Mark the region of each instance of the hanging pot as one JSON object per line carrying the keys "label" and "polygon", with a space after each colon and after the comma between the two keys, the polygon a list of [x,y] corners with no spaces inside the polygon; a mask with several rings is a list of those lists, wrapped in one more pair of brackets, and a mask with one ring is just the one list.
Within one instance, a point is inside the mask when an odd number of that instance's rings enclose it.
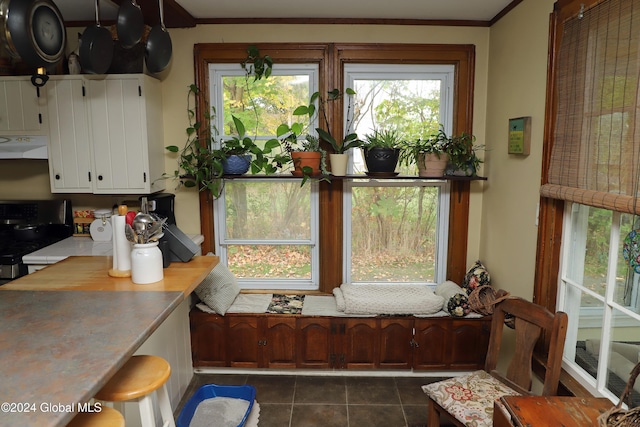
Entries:
{"label": "hanging pot", "polygon": [[151,29],[147,38],[145,56],[146,65],[148,70],[154,74],[162,72],[169,64],[172,56],[172,44],[170,36],[164,24],[163,9],[163,4],[162,0],[159,0],[160,23]]}
{"label": "hanging pot", "polygon": [[144,18],[140,7],[135,0],[124,0],[119,7],[117,17],[116,28],[118,39],[123,48],[127,49],[131,48],[141,41],[144,31]]}
{"label": "hanging pot", "polygon": [[103,74],[108,70],[113,58],[113,40],[110,32],[107,28],[100,26],[99,15],[99,0],[95,0],[96,14],[96,24],[86,28],[80,39],[79,50],[79,56],[81,67],[86,73]]}
{"label": "hanging pot", "polygon": [[50,0],[0,0],[0,19],[3,41],[11,56],[21,58],[24,62],[33,67],[47,67],[56,63],[63,57],[66,44],[66,30],[62,16],[56,5]]}

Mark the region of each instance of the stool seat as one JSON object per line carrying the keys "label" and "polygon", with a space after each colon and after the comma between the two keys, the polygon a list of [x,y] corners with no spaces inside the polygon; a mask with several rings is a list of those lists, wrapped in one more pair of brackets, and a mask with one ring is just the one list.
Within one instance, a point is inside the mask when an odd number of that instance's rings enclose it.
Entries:
{"label": "stool seat", "polygon": [[124,402],[129,401],[137,402],[140,413],[141,426],[146,427],[156,427],[154,405],[152,397],[155,393],[163,422],[163,427],[175,427],[171,404],[167,391],[166,383],[170,377],[171,371],[169,363],[161,357],[150,355],[137,355],[131,357],[123,366],[93,398],[107,402],[113,402],[114,406],[124,414]]}
{"label": "stool seat", "polygon": [[86,412],[78,413],[66,427],[124,427],[125,423],[124,418],[121,413],[114,409],[103,405],[100,412]]}
{"label": "stool seat", "polygon": [[171,373],[171,369],[169,363],[161,357],[150,355],[138,355],[130,358],[125,364],[95,396],[95,399],[112,402],[127,401],[144,396],[156,390],[166,383]]}

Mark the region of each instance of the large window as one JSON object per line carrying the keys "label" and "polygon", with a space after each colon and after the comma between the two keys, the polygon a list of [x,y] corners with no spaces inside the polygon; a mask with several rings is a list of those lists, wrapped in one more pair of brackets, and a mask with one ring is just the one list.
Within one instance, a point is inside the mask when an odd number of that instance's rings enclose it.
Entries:
{"label": "large window", "polygon": [[[299,180],[271,179],[253,180],[227,180],[221,195],[214,203],[216,236],[216,252],[238,278],[242,288],[259,289],[318,289],[319,277],[318,234],[318,183],[301,186]],[[317,66],[305,64],[275,65],[271,76],[267,79],[258,80],[246,78],[245,71],[237,64],[211,64],[209,68],[211,105],[216,113],[211,122],[221,141],[237,134],[232,115],[242,120],[250,136],[262,142],[274,137],[275,130],[280,123],[291,123],[294,119],[292,112],[296,107],[307,103],[311,94],[318,89]]]}
{"label": "large window", "polygon": [[[436,284],[446,280],[446,264],[449,203],[449,181],[399,180],[355,180],[346,182],[344,196],[344,281],[350,283],[420,283]],[[347,64],[345,68],[345,85],[354,89],[353,116],[346,118],[345,126],[351,124],[361,138],[376,131],[395,131],[404,140],[416,140],[436,133],[441,124],[449,135],[452,121],[453,66],[421,65]],[[366,173],[361,150],[353,150],[353,173]],[[403,165],[398,168],[404,175],[416,175],[416,167]]]}
{"label": "large window", "polygon": [[[204,239],[203,251],[214,251],[240,277],[243,288],[316,290],[329,294],[345,280],[345,266],[353,259],[345,248],[345,211],[345,193],[350,192],[349,204],[361,196],[360,208],[372,194],[389,193],[404,211],[407,220],[394,223],[388,238],[396,239],[398,233],[412,238],[409,264],[399,256],[397,266],[386,264],[384,268],[395,268],[393,281],[430,283],[444,277],[460,283],[467,268],[467,241],[470,181],[422,181],[398,186],[392,181],[377,181],[379,187],[357,186],[349,188],[346,180],[310,183],[300,188],[299,181],[284,175],[277,178],[258,178],[225,180],[223,198],[213,201],[210,194],[200,193],[200,214]],[[417,114],[430,114],[429,125],[434,129],[442,122],[451,133],[472,132],[473,93],[475,50],[473,45],[280,43],[259,43],[260,53],[270,55],[274,62],[274,75],[257,83],[264,86],[251,91],[254,102],[243,96],[247,94],[240,63],[247,57],[247,44],[208,44],[194,45],[197,85],[210,96],[210,106],[215,107],[219,138],[234,134],[231,113],[246,123],[247,133],[260,141],[270,138],[275,127],[270,124],[255,125],[260,120],[282,123],[287,121],[285,104],[300,105],[306,102],[310,93],[355,86],[345,81],[345,69],[362,63],[375,72],[377,64],[387,64],[387,70],[399,70],[409,64],[419,67],[447,65],[453,77],[442,87],[440,77],[429,76],[422,69],[420,78],[376,75],[373,79],[388,80],[385,85],[424,82],[424,86],[406,94],[413,105],[403,107]],[[333,102],[329,112],[331,134],[341,139],[344,128],[343,101]],[[427,133],[427,121],[417,120],[417,116],[405,116],[402,128],[421,128]],[[202,99],[197,108],[198,119],[202,122],[209,107]],[[371,246],[355,248],[359,260],[367,260]],[[273,84],[280,88],[277,103],[269,101]],[[397,244],[378,235],[378,247]],[[440,104],[438,108],[425,108],[425,102]],[[431,92],[437,87],[441,92],[434,97]],[[389,207],[379,203],[381,213]],[[361,225],[351,220],[349,227]],[[446,198],[449,212],[444,212]],[[371,281],[362,274],[361,281]],[[290,86],[279,86],[281,80]],[[388,252],[379,252],[384,259]]]}
{"label": "large window", "polygon": [[566,312],[569,318],[568,335],[565,356],[569,368],[577,375],[597,394],[604,394],[613,399],[620,395],[632,369],[640,356],[640,299],[639,295],[640,261],[640,220],[632,215],[573,203],[566,207],[558,309]]}
{"label": "large window", "polygon": [[640,57],[640,10],[633,0],[564,1],[554,12],[552,70],[550,108],[547,112],[547,135],[540,215],[542,219],[538,245],[538,275],[536,279],[536,299],[551,309],[557,308],[569,314],[569,325],[565,348],[564,367],[592,393],[618,399],[633,367],[638,362],[640,349],[640,315],[638,299],[638,281],[640,253],[640,130],[638,113]]}

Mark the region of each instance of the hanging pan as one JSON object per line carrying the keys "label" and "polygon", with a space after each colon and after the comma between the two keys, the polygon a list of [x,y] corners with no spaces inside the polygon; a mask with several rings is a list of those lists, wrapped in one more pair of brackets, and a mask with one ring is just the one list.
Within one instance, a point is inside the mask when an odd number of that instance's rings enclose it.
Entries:
{"label": "hanging pan", "polygon": [[29,65],[35,67],[47,67],[56,63],[63,57],[66,44],[66,32],[63,19],[56,5],[50,0],[0,0],[0,28],[2,32],[1,36],[11,56],[20,58]]}
{"label": "hanging pan", "polygon": [[88,73],[99,74],[104,74],[109,69],[113,56],[113,41],[110,30],[100,25],[99,16],[99,0],[95,0],[96,14],[96,24],[86,28],[80,39],[79,50],[79,59],[83,70]]}
{"label": "hanging pan", "polygon": [[124,0],[119,7],[117,18],[116,27],[118,39],[123,48],[128,49],[139,43],[142,38],[144,31],[144,18],[140,7],[136,2],[136,0]]}
{"label": "hanging pan", "polygon": [[163,8],[162,0],[159,0],[160,23],[152,28],[149,33],[146,44],[145,59],[148,70],[154,74],[162,72],[169,64],[172,56],[172,44],[170,36],[164,25]]}

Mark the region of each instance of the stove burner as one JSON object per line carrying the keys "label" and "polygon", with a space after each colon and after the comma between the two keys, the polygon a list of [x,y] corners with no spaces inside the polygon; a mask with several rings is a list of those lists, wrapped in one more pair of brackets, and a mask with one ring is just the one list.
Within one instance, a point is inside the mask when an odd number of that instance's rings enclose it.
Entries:
{"label": "stove burner", "polygon": [[[26,267],[21,260],[23,256],[55,243],[72,235],[73,231],[70,202],[66,201],[51,201],[29,202],[18,201],[0,202],[0,279],[13,279],[27,274]],[[14,233],[14,224],[27,224],[29,223],[38,223],[45,224],[35,239],[26,240],[22,239],[17,239]]]}

